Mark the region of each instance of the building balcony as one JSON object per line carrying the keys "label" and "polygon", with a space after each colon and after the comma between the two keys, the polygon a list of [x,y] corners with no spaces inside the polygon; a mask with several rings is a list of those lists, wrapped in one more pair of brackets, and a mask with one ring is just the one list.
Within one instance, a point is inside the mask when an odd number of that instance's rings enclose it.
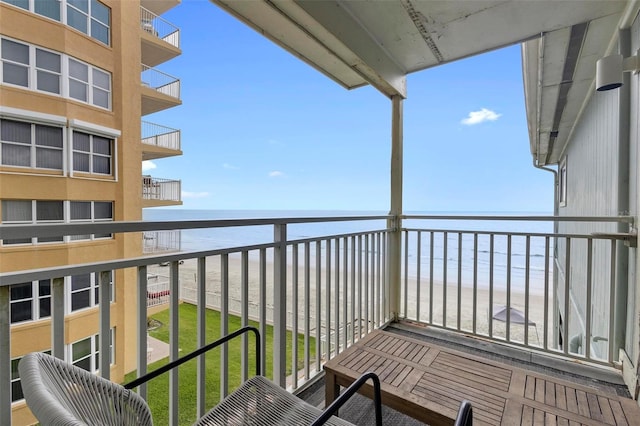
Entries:
{"label": "building balcony", "polygon": [[176,252],[181,250],[181,235],[180,231],[148,231],[143,233],[143,253],[147,254],[162,253]]}
{"label": "building balcony", "polygon": [[141,14],[141,48],[142,62],[151,67],[156,66],[176,57],[181,54],[180,45],[180,31],[177,27],[145,8],[141,6],[140,10]]}
{"label": "building balcony", "polygon": [[181,180],[176,180],[156,178],[146,175],[142,177],[142,189],[143,207],[154,207],[178,205],[182,205],[181,196]]}
{"label": "building balcony", "polygon": [[151,160],[161,158],[182,155],[181,146],[181,134],[180,130],[171,128],[150,122],[142,121],[141,125],[142,145],[142,160]]}
{"label": "building balcony", "polygon": [[177,78],[143,64],[141,74],[141,82],[142,86],[141,97],[141,112],[143,116],[180,105],[182,102],[180,98],[180,80]]}
{"label": "building balcony", "polygon": [[[474,415],[488,424],[500,424],[499,419],[513,420],[509,403],[496,410],[483,402],[508,399],[507,392],[486,384],[515,380],[524,393],[513,401],[524,405],[520,413],[523,419],[530,410],[570,410],[570,390],[576,410],[566,415],[578,423],[596,424],[605,411],[617,416],[639,410],[632,399],[624,403],[622,375],[617,368],[620,345],[614,338],[616,313],[625,307],[616,303],[614,267],[620,238],[632,245],[636,242],[625,234],[554,234],[552,222],[576,218],[407,216],[395,217],[385,215],[318,218],[283,218],[47,225],[7,225],[0,228],[0,239],[48,238],[66,235],[142,232],[189,230],[211,244],[209,248],[99,261],[91,264],[65,265],[31,270],[0,273],[0,312],[13,312],[11,286],[30,281],[51,280],[51,353],[64,358],[68,323],[64,314],[69,294],[60,277],[93,271],[108,283],[110,275],[99,272],[138,268],[132,280],[114,284],[127,288],[117,294],[135,294],[142,302],[135,305],[137,344],[126,349],[138,351],[136,375],[147,373],[147,317],[161,305],[167,307],[169,323],[177,327],[183,306],[196,305],[199,310],[216,312],[219,330],[233,331],[237,325],[255,321],[263,336],[274,336],[260,341],[264,371],[275,383],[306,396],[319,385],[322,394],[323,366],[382,329],[426,342],[425,348],[398,346],[396,359],[404,369],[423,364],[415,359],[419,354],[430,360],[431,372],[441,369],[443,375],[426,384],[434,398],[430,408],[449,400],[454,408],[466,396],[475,400]],[[204,392],[192,393],[187,384],[205,387],[204,369],[198,369],[191,380],[173,375],[174,386],[160,380],[138,390],[145,399],[151,391],[166,394],[171,408],[152,411],[157,423],[175,425],[178,420],[165,417],[184,405],[182,395],[204,406]],[[10,314],[0,317],[0,363],[0,414],[11,425],[10,388],[18,386],[9,364],[18,354],[12,354]],[[238,384],[230,378],[229,366],[237,361],[245,380],[251,359],[230,348],[214,364],[220,382],[211,389],[219,400]],[[569,298],[581,297],[599,307],[581,321],[574,316]],[[187,326],[198,330],[194,347],[204,347],[210,326],[201,315]],[[538,392],[545,389],[544,379],[564,401],[564,406],[548,406],[549,393],[538,398]],[[579,218],[581,222],[631,223],[631,217]],[[183,348],[177,330],[170,333],[166,343],[173,355]],[[385,363],[379,373],[389,382],[399,376]],[[99,309],[100,324],[110,324],[113,309]],[[453,385],[451,396],[438,400],[440,391],[448,383]],[[101,354],[109,352],[109,339],[98,339]],[[108,359],[100,359],[104,377],[109,377]],[[572,272],[571,278],[557,273],[559,264]],[[503,368],[494,367],[499,357],[510,360]],[[525,224],[538,221],[549,226],[527,228]],[[474,382],[474,374],[485,375],[483,380]],[[448,408],[445,417],[456,415],[453,408]],[[381,354],[383,345],[369,351]],[[601,408],[589,409],[593,401]],[[562,380],[570,375],[572,384]],[[429,358],[433,352],[442,358]]]}
{"label": "building balcony", "polygon": [[161,15],[172,8],[180,4],[182,0],[140,0],[141,7],[142,7],[156,15]]}

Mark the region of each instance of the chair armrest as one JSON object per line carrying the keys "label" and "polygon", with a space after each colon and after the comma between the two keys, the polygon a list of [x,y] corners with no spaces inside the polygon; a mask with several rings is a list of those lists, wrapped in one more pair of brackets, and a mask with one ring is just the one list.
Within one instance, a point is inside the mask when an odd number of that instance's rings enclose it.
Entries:
{"label": "chair armrest", "polygon": [[471,403],[467,400],[463,400],[459,408],[455,422],[453,426],[472,426],[473,422],[473,416],[472,407]]}
{"label": "chair armrest", "polygon": [[382,426],[381,397],[380,381],[377,375],[372,372],[367,372],[362,375],[354,382],[329,406],[322,412],[321,416],[314,421],[311,426],[323,425],[332,416],[337,413],[338,409],[344,405],[362,386],[367,380],[372,379],[374,390],[374,400],[376,420],[376,426]]}
{"label": "chair armrest", "polygon": [[123,385],[127,389],[132,389],[184,363],[241,335],[250,331],[255,334],[256,344],[256,375],[260,375],[261,358],[260,345],[260,335],[258,329],[252,326],[246,326],[239,329],[186,355],[132,381]]}

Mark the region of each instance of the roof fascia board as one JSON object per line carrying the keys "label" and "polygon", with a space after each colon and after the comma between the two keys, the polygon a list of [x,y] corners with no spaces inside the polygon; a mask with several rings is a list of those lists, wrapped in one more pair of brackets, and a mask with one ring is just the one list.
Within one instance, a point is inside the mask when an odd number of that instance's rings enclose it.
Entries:
{"label": "roof fascia board", "polygon": [[340,2],[332,0],[315,1],[283,0],[277,0],[273,2],[279,6],[287,7],[293,3],[309,14],[321,26],[322,30],[327,31],[335,38],[330,44],[339,43],[349,50],[346,57],[344,53],[340,56],[354,69],[358,71],[369,83],[388,96],[399,95],[406,99],[406,73],[372,37]]}
{"label": "roof fascia board", "polygon": [[[541,91],[541,80],[539,76],[541,71],[540,64],[540,60],[541,50],[544,45],[539,38],[521,43],[521,50],[523,74],[523,82],[525,98],[525,103],[531,154],[535,157],[539,149],[539,122],[540,114],[539,110]],[[525,72],[528,70],[532,72]]]}
{"label": "roof fascia board", "polygon": [[310,65],[345,88],[352,89],[367,85],[367,81],[355,71],[346,64],[329,49],[320,43],[314,36],[273,6],[273,3],[267,0],[245,1],[223,0],[209,0],[242,22],[296,57]]}

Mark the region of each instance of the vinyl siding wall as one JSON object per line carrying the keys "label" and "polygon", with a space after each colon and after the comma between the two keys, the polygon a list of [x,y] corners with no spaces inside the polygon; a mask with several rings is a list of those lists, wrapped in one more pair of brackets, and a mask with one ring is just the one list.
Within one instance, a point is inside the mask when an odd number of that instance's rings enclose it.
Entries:
{"label": "vinyl siding wall", "polygon": [[[638,192],[640,185],[637,165],[640,160],[639,143],[640,88],[638,74],[633,74],[628,88],[630,92],[630,133],[628,154],[624,149],[620,154],[619,139],[621,89],[594,93],[591,98],[564,152],[567,170],[567,203],[559,209],[560,216],[614,216],[630,214],[637,215],[640,210],[640,199]],[[586,241],[571,240],[571,265],[566,264],[566,241],[560,240],[557,246],[558,305],[563,307],[565,279],[570,279],[570,305],[569,322],[569,336],[565,337],[567,344],[573,336],[584,334],[584,321],[587,309],[586,302]],[[593,260],[593,291],[591,311],[593,320],[592,336],[608,338],[611,268],[609,259],[611,247],[609,243],[594,243]],[[637,286],[635,272],[640,263],[635,249],[629,249],[618,243],[618,255],[622,254],[626,270],[627,256],[630,260],[628,270],[629,289],[619,302],[627,305],[625,349],[630,359],[635,362],[638,358],[639,330],[636,318],[639,318],[640,294],[636,290]],[[558,230],[562,233],[571,233],[618,232],[617,224],[561,223]],[[629,206],[625,209],[624,200],[619,199],[618,188],[627,184],[624,176],[620,176],[620,162],[629,162]],[[631,32],[631,51],[635,53],[640,47],[640,23],[637,17]],[[592,354],[605,355],[606,341],[595,343],[591,341]]]}

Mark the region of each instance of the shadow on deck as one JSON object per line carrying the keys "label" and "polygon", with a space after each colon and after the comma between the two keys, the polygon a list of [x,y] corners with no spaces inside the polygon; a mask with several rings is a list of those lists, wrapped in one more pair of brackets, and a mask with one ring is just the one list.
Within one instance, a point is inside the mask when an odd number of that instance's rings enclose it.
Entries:
{"label": "shadow on deck", "polygon": [[[443,406],[441,419],[435,424],[447,424],[454,415],[461,399],[469,399],[474,405],[474,424],[485,425],[561,424],[582,425],[627,425],[638,424],[640,409],[632,399],[619,373],[611,369],[595,367],[506,347],[477,339],[403,323],[394,323],[378,336],[364,339],[359,348],[353,347],[332,363],[339,375],[344,373],[343,369],[353,370],[355,375],[365,371],[375,371],[382,375],[383,393],[399,395],[411,401],[401,409],[425,420],[431,415],[427,412],[439,403]],[[340,410],[340,417],[358,425],[374,425],[374,408],[370,398],[359,395]],[[298,394],[309,403],[322,408],[325,400],[325,378]],[[386,406],[383,409],[383,424],[388,425],[420,425],[424,423]],[[422,347],[423,358],[416,360],[417,350],[403,344],[406,339],[415,347]],[[392,350],[393,355],[385,354],[385,338]],[[406,356],[397,356],[401,352],[405,354],[412,353],[413,359],[408,361]],[[400,370],[405,377],[396,376]],[[399,364],[401,368],[394,368],[392,364]],[[392,382],[402,384],[391,387]]]}

